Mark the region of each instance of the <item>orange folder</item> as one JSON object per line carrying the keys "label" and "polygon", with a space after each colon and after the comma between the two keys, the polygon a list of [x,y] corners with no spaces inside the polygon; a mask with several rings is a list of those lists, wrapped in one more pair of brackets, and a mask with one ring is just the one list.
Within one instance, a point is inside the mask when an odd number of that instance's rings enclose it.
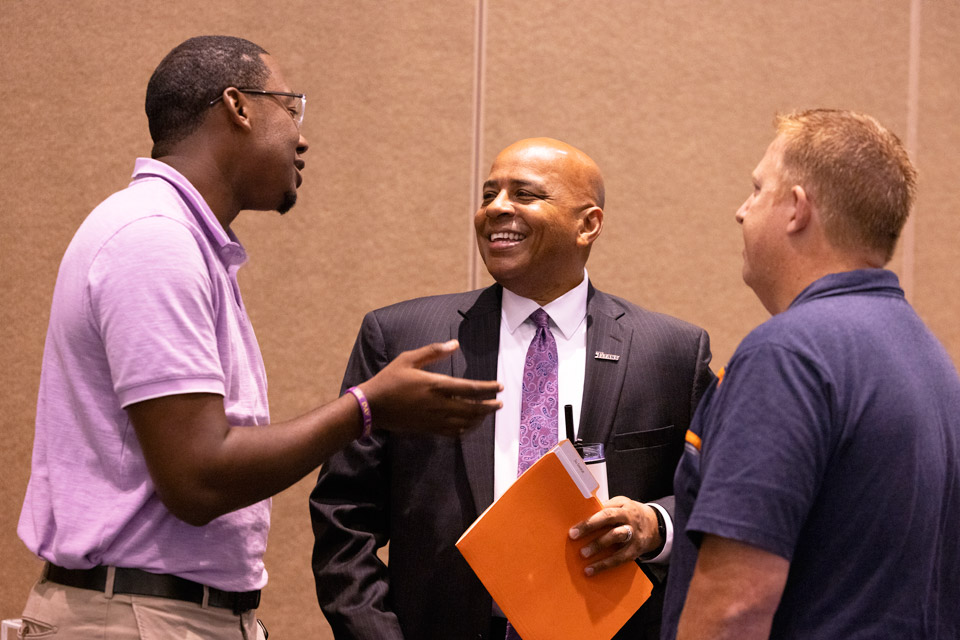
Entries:
{"label": "orange folder", "polygon": [[588,578],[582,570],[597,558],[584,559],[579,551],[590,539],[569,540],[569,527],[601,510],[602,504],[595,494],[598,485],[569,440],[563,440],[523,473],[509,489],[481,515],[455,544],[523,640],[609,640],[644,603],[652,591],[652,584],[636,563],[627,563]]}

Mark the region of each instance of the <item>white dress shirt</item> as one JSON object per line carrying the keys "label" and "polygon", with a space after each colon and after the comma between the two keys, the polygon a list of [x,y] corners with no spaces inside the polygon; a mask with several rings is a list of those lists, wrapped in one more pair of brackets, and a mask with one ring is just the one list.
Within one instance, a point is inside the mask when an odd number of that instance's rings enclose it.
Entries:
{"label": "white dress shirt", "polygon": [[[522,378],[527,351],[537,329],[528,316],[541,307],[538,303],[503,289],[497,377],[505,389],[497,395],[504,405],[495,415],[494,498],[499,498],[516,479],[518,466],[520,413],[522,392]],[[584,271],[584,278],[578,286],[542,307],[550,317],[550,327],[557,344],[558,358],[558,399],[560,407],[569,404],[573,406],[575,436],[578,428],[584,381],[586,346],[586,307],[588,280]],[[566,437],[562,408],[558,424],[558,440]]]}
{"label": "white dress shirt", "polygon": [[[529,316],[541,306],[533,300],[524,298],[504,288],[502,296],[497,378],[505,388],[497,395],[503,406],[495,415],[494,500],[498,499],[516,479],[518,466],[520,418],[523,370],[527,351],[537,329]],[[584,269],[584,277],[579,285],[542,307],[550,317],[550,327],[556,341],[558,354],[558,406],[572,405],[574,436],[578,434],[586,364],[586,313],[588,286],[588,274]],[[650,562],[666,562],[672,546],[673,529],[671,520],[665,509],[655,504],[650,504],[664,515],[667,532],[667,539],[663,551]],[[567,437],[563,409],[558,419],[558,441]]]}

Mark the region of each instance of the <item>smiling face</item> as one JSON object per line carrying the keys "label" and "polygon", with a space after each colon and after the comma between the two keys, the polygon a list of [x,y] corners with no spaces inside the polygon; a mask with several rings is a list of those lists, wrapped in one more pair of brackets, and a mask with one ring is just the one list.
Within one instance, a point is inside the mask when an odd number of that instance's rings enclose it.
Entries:
{"label": "smiling face", "polygon": [[[292,208],[297,198],[297,190],[302,181],[300,171],[306,166],[301,156],[308,148],[307,142],[302,136],[294,118],[298,99],[293,97],[255,94],[243,94],[254,118],[256,126],[255,138],[249,151],[251,155],[250,170],[246,176],[248,204],[245,208],[257,210],[276,210],[282,214]],[[271,72],[264,88],[269,91],[291,92],[276,63],[269,55],[262,55],[264,62]]]}
{"label": "smiling face", "polygon": [[475,215],[475,226],[479,251],[489,272],[501,285],[515,293],[545,304],[580,284],[590,248],[602,228],[602,179],[595,164],[582,152],[561,142],[548,139],[533,139],[516,142],[498,155],[484,184],[481,204]]}

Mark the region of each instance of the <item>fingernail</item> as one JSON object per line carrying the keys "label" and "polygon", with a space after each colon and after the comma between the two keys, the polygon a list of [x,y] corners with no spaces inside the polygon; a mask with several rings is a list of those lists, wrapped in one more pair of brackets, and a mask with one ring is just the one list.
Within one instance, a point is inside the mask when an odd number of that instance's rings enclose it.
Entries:
{"label": "fingernail", "polygon": [[591,567],[586,567],[584,571],[587,576],[589,577],[593,575],[595,570]]}
{"label": "fingernail", "polygon": [[569,537],[574,540],[575,540],[579,537],[580,533],[578,529],[576,528],[571,528],[569,531]]}
{"label": "fingernail", "polygon": [[585,558],[587,558],[591,556],[593,552],[592,551],[590,547],[586,547],[581,548],[581,555]]}

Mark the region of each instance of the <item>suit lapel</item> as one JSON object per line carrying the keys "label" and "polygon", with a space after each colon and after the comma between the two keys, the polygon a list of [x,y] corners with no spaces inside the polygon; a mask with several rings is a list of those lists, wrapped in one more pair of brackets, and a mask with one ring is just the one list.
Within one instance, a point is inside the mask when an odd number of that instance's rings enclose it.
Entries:
{"label": "suit lapel", "polygon": [[[595,290],[591,284],[588,292],[585,378],[578,437],[585,443],[605,443],[612,429],[627,366],[632,332],[624,330],[618,320],[625,312],[604,294]],[[615,361],[611,356],[620,356]]]}
{"label": "suit lapel", "polygon": [[[459,311],[461,316],[451,324],[451,337],[460,340],[460,348],[453,361],[453,376],[479,380],[492,380],[496,378],[500,327],[500,287],[496,285],[483,291],[473,305]],[[460,442],[467,477],[478,515],[493,501],[493,483],[495,420],[494,414],[489,414],[480,426],[462,436]]]}

